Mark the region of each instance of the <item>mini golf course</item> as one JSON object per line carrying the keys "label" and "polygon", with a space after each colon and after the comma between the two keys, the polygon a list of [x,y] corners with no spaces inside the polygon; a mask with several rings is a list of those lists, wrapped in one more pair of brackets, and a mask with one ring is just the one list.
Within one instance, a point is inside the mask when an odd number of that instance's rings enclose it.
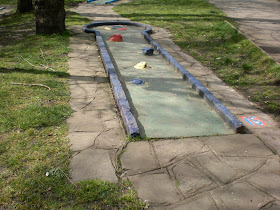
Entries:
{"label": "mini golf course", "polygon": [[221,104],[222,103],[198,81],[171,56],[152,39],[149,35],[151,28],[141,24],[129,22],[104,22],[102,23],[95,23],[84,26],[83,30],[88,33],[94,33],[103,63],[111,82],[113,93],[125,126],[127,133],[131,136],[138,136],[152,138],[171,138],[231,134],[238,132],[244,132],[244,126],[240,121]]}
{"label": "mini golf course", "polygon": [[108,4],[119,1],[120,0],[87,0],[87,3],[99,5],[102,4]]}

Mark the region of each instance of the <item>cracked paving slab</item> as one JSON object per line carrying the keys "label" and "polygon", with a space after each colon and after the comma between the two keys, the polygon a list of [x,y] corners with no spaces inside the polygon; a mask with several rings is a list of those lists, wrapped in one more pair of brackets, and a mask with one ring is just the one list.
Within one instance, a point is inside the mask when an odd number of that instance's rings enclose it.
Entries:
{"label": "cracked paving slab", "polygon": [[266,163],[267,159],[263,157],[224,157],[220,157],[220,160],[232,168],[233,168],[239,171],[244,175],[246,175],[254,171],[255,171],[261,167]]}
{"label": "cracked paving slab", "polygon": [[125,142],[123,139],[124,138],[122,129],[120,128],[119,127],[121,125],[118,125],[118,127],[110,129],[103,132],[99,135],[97,137],[94,145],[96,148],[111,149],[116,149],[120,148],[124,146]]}
{"label": "cracked paving slab", "polygon": [[218,189],[212,192],[212,195],[219,209],[252,209],[259,209],[268,203],[274,200],[273,198],[263,193],[257,189],[245,182],[237,182],[232,185],[224,187],[220,189]]}
{"label": "cracked paving slab", "polygon": [[194,199],[187,201],[183,201],[177,204],[171,205],[164,207],[160,207],[154,209],[156,210],[171,210],[169,209],[176,210],[214,210],[218,210],[217,205],[216,207],[215,203],[211,197],[212,196],[207,195],[201,198],[195,199]]}
{"label": "cracked paving slab", "polygon": [[189,197],[193,196],[195,194],[210,190],[218,186],[205,174],[198,169],[193,166],[187,161],[182,161],[171,168],[169,169],[171,173],[174,177],[174,180],[176,180],[176,187],[185,195],[183,196]]}
{"label": "cracked paving slab", "polygon": [[70,126],[69,127],[69,132],[96,132],[100,131],[100,132],[104,130],[100,116],[99,112],[97,111],[82,111],[84,110],[77,112],[73,113],[71,117],[67,120],[67,122]]}
{"label": "cracked paving slab", "polygon": [[129,175],[146,172],[149,171],[159,168],[159,166],[157,163],[153,153],[153,150],[149,142],[145,141],[146,142],[135,142],[129,143],[127,147],[126,146],[125,151],[120,158],[123,170],[125,171],[125,175]]}
{"label": "cracked paving slab", "polygon": [[213,177],[214,180],[217,180],[223,184],[226,184],[234,180],[238,177],[240,176],[240,172],[235,168],[233,168],[229,166],[221,161],[211,152],[207,152],[207,153],[197,155],[190,158],[191,162],[197,166],[197,168],[201,168],[200,169],[205,171],[208,175]]}
{"label": "cracked paving slab", "polygon": [[170,179],[168,174],[166,174],[166,170],[159,170],[159,171],[151,173],[132,176],[129,177],[129,179],[137,190],[137,193],[140,199],[145,200],[149,203],[150,202],[161,204],[177,202],[181,201],[183,198],[180,194],[176,189]]}
{"label": "cracked paving slab", "polygon": [[72,84],[70,80],[70,84],[71,98],[75,99],[84,98],[88,98],[92,100],[95,96],[97,91],[97,86],[94,81],[94,79],[90,77],[85,77],[88,78],[83,80],[80,78],[78,78],[78,82],[73,76],[69,78],[74,82]]}
{"label": "cracked paving slab", "polygon": [[279,158],[275,159],[270,159],[266,161],[268,162],[255,173],[251,175],[248,179],[248,183],[249,182],[255,186],[256,186],[264,191],[268,192],[274,197],[280,200],[280,167]]}
{"label": "cracked paving slab", "polygon": [[101,133],[99,132],[73,132],[68,135],[71,146],[72,151],[77,152],[84,150],[92,146],[94,146],[96,139]]}
{"label": "cracked paving slab", "polygon": [[264,145],[262,141],[252,134],[237,134],[235,135],[223,136],[209,137],[201,138],[201,140],[213,150],[218,155],[224,157],[230,157],[228,156],[237,157],[262,157],[273,156],[273,153]]}
{"label": "cracked paving slab", "polygon": [[72,158],[70,166],[72,169],[72,173],[71,173],[73,182],[76,182],[84,180],[97,179],[105,180],[111,182],[118,182],[118,179],[115,173],[115,169],[112,163],[110,155],[110,151],[106,150],[98,149],[94,148],[91,148],[84,150],[76,155]]}
{"label": "cracked paving slab", "polygon": [[280,128],[276,127],[272,128],[266,128],[254,129],[254,133],[259,136],[262,140],[265,140],[266,145],[276,154],[280,154],[279,135],[280,137]]}
{"label": "cracked paving slab", "polygon": [[185,156],[188,155],[195,153],[199,153],[207,151],[209,151],[209,149],[204,143],[197,139],[193,138],[185,138],[187,139],[169,140],[162,140],[151,142],[154,147],[155,152],[161,167],[164,167],[173,163],[181,159]]}

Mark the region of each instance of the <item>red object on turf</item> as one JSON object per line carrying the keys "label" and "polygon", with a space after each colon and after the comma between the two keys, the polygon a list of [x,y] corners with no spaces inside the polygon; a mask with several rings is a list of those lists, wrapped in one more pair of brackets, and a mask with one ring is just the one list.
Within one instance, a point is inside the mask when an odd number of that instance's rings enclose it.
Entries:
{"label": "red object on turf", "polygon": [[126,30],[128,29],[124,27],[118,29],[119,31]]}
{"label": "red object on turf", "polygon": [[123,41],[122,36],[119,34],[115,34],[111,36],[109,40],[110,41],[115,42],[119,42]]}

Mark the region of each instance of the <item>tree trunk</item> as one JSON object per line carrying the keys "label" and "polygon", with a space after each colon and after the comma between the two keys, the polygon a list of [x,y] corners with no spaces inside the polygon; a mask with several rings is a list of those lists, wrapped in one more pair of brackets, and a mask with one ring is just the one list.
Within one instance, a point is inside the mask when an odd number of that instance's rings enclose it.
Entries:
{"label": "tree trunk", "polygon": [[32,0],[17,0],[17,12],[19,13],[23,13],[31,11],[33,9]]}
{"label": "tree trunk", "polygon": [[36,21],[36,34],[48,34],[59,33],[65,30],[65,15],[64,4],[64,0],[33,0],[33,4],[35,13]]}

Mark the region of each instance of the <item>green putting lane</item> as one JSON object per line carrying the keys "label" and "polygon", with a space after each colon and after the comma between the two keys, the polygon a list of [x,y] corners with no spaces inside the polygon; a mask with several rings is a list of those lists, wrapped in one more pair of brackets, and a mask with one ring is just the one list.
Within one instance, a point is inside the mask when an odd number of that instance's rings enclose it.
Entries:
{"label": "green putting lane", "polygon": [[101,5],[106,3],[107,2],[111,0],[96,0],[94,1],[88,2],[88,3],[97,5]]}
{"label": "green putting lane", "polygon": [[[208,104],[182,79],[180,74],[176,71],[155,51],[153,56],[142,55],[142,48],[150,46],[142,36],[140,32],[143,28],[132,26],[124,26],[127,30],[120,31],[117,29],[105,30],[111,26],[102,26],[94,29],[100,31],[109,48],[112,59],[118,72],[121,83],[126,94],[131,107],[131,111],[137,121],[140,131],[141,137],[158,138],[187,137],[194,136],[201,136],[230,134],[234,133]],[[109,41],[112,34],[121,34],[123,38],[123,42],[113,42]],[[147,68],[141,69],[135,69],[134,65],[142,61],[147,62]],[[130,82],[134,79],[139,79],[145,82],[143,85],[136,85]]]}

